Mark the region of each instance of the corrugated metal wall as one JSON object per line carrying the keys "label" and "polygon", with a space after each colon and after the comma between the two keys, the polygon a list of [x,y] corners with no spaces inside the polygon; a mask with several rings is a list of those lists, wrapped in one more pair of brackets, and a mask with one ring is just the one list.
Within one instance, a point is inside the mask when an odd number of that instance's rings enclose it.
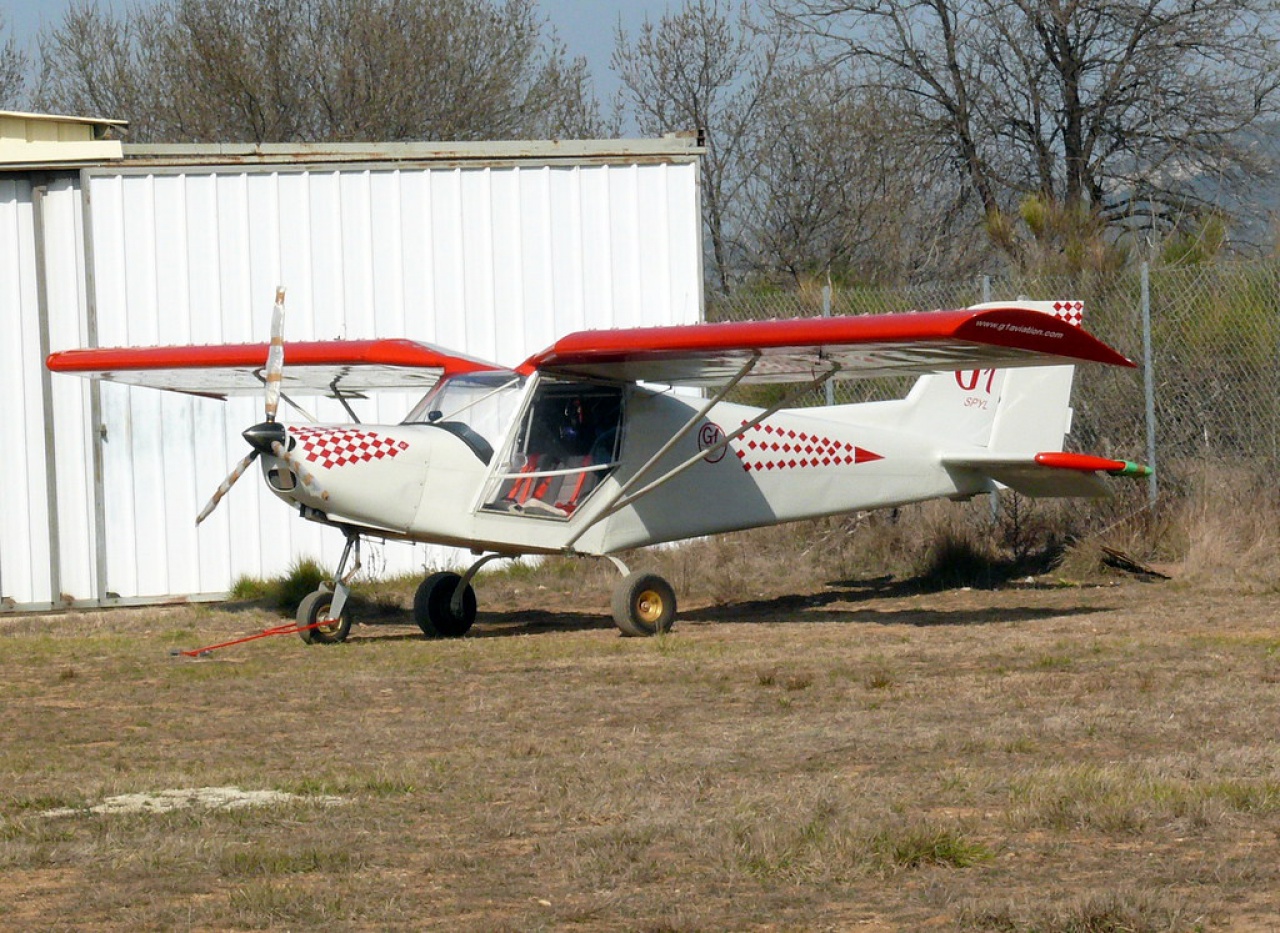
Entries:
{"label": "corrugated metal wall", "polygon": [[[88,386],[51,379],[42,367],[44,346],[82,344],[85,340],[80,184],[75,176],[44,178],[38,186],[20,176],[0,176],[0,319],[4,324],[4,339],[0,341],[0,442],[5,450],[0,475],[0,609],[57,604],[65,593],[91,597],[97,590],[94,553],[93,480],[87,420],[75,415],[87,410]],[[49,409],[70,413],[71,418],[48,418]]]}
{"label": "corrugated metal wall", "polygon": [[4,339],[0,340],[0,442],[4,447],[4,474],[0,484],[0,598],[20,602],[35,600],[46,602],[52,598],[47,533],[48,522],[43,434],[44,410],[38,371],[40,350],[32,187],[25,179],[0,178],[0,317],[3,321]]}
{"label": "corrugated metal wall", "polygon": [[[85,344],[146,345],[266,340],[275,285],[288,287],[288,339],[405,336],[513,365],[575,328],[692,322],[702,313],[697,163],[689,160],[597,164],[548,164],[395,168],[386,166],[96,169],[83,174],[84,219],[74,184],[45,199],[46,262],[62,284],[49,300],[52,350]],[[101,386],[102,548],[95,546],[91,395],[82,380],[54,377],[59,514],[77,513],[60,536],[62,591],[85,601],[106,593],[128,599],[223,592],[238,575],[275,575],[303,555],[335,564],[342,536],[296,518],[251,474],[197,531],[193,516],[244,450],[239,431],[260,419],[260,405],[244,399],[226,403],[108,385]],[[0,593],[21,603],[50,601],[46,515],[41,509],[44,470],[39,397],[21,407],[26,459],[20,483],[4,479],[0,508]],[[31,242],[31,198],[0,185],[0,300],[23,309],[22,347],[0,346],[0,409],[8,420],[20,408],[11,401],[39,384],[39,350],[25,332],[34,302],[34,258],[7,246]],[[366,564],[385,572],[413,571],[451,559],[448,551],[392,543],[366,553]],[[416,398],[387,397],[355,403],[363,421],[397,421]],[[347,420],[338,405],[323,400],[305,400],[321,419]]]}

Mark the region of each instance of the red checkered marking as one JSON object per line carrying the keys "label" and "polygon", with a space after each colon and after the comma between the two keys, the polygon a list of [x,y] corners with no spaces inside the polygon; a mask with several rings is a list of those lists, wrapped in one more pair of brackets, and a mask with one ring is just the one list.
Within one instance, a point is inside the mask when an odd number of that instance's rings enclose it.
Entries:
{"label": "red checkered marking", "polygon": [[290,433],[296,438],[305,459],[326,469],[386,458],[393,458],[400,452],[408,448],[408,442],[354,429],[302,428],[290,428]]}
{"label": "red checkered marking", "polygon": [[[748,429],[744,438],[755,432],[776,435],[781,441],[748,439],[743,447],[734,446],[734,450],[745,471],[792,470],[823,466],[860,464],[880,460],[883,456],[845,441],[775,427],[766,423]],[[770,456],[772,451],[780,455],[775,459]],[[795,455],[807,455],[797,459]]]}
{"label": "red checkered marking", "polygon": [[1084,303],[1080,301],[1056,301],[1053,306],[1053,315],[1063,321],[1077,327],[1083,326]]}

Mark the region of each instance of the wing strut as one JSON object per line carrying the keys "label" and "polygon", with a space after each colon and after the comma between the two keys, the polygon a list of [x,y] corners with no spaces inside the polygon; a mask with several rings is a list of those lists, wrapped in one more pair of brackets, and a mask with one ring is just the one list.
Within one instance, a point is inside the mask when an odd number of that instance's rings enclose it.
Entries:
{"label": "wing strut", "polygon": [[712,447],[698,451],[678,465],[634,492],[628,492],[651,468],[701,421],[754,366],[761,356],[757,350],[733,378],[700,410],[688,420],[682,428],[630,478],[596,514],[566,542],[565,549],[569,550],[591,527],[625,508],[694,466],[700,461],[725,449],[732,442],[805,393],[821,387],[842,369],[839,363],[830,360],[830,368],[812,381],[800,384],[780,400],[724,437]]}
{"label": "wing strut", "polygon": [[349,404],[346,394],[337,386],[342,376],[338,376],[331,382],[329,387],[334,396],[340,403],[351,418],[353,423],[360,424],[361,420]]}

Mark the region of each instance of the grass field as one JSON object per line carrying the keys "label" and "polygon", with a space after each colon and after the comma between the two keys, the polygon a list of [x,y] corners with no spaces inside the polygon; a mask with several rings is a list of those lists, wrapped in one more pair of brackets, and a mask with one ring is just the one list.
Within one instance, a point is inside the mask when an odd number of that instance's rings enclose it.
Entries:
{"label": "grass field", "polygon": [[[357,626],[346,646],[306,647],[295,637],[267,639],[191,660],[170,653],[279,623],[260,606],[184,607],[0,619],[0,930],[868,930],[1127,931],[1280,929],[1280,633],[1274,592],[1130,578],[1102,586],[1031,585],[922,593],[873,578],[691,601],[672,636],[623,640],[608,622],[608,588],[563,574],[511,576],[480,590],[481,619],[468,639],[429,643],[407,624]],[[277,801],[236,808],[210,800],[166,811],[91,811],[114,796],[200,787],[281,792]]]}

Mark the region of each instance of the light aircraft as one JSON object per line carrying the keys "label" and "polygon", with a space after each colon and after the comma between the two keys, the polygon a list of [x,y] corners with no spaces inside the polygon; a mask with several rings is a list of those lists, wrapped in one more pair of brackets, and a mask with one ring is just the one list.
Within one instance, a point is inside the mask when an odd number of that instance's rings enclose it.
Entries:
{"label": "light aircraft", "polygon": [[[306,597],[298,608],[296,629],[307,643],[341,643],[352,625],[347,600],[363,536],[467,547],[477,558],[463,574],[445,571],[428,574],[416,591],[412,616],[428,637],[462,637],[477,616],[473,577],[490,560],[526,555],[589,555],[610,558],[624,576],[611,598],[614,621],[626,635],[650,635],[671,629],[678,605],[672,586],[657,574],[629,570],[615,555],[642,546],[753,527],[940,498],[963,499],[1006,486],[1029,496],[1105,496],[1107,475],[1147,475],[1147,468],[1127,461],[1063,452],[1074,363],[1134,364],[1080,328],[1083,306],[1075,301],[996,303],[950,311],[586,331],[569,335],[512,369],[428,345],[399,339],[289,343],[283,343],[284,293],[277,292],[270,344],[67,350],[48,357],[50,370],[217,398],[265,391],[265,419],[242,433],[250,448],[196,519],[202,521],[256,459],[269,489],[306,519],[337,528],[347,540],[332,582]],[[831,380],[921,374],[904,399],[810,408],[787,407]],[[348,400],[381,390],[416,388],[427,393],[399,424],[360,424]],[[353,424],[286,424],[276,419],[281,393],[325,395],[344,403]],[[754,383],[786,386],[777,403],[761,410],[727,401],[734,388]]]}

